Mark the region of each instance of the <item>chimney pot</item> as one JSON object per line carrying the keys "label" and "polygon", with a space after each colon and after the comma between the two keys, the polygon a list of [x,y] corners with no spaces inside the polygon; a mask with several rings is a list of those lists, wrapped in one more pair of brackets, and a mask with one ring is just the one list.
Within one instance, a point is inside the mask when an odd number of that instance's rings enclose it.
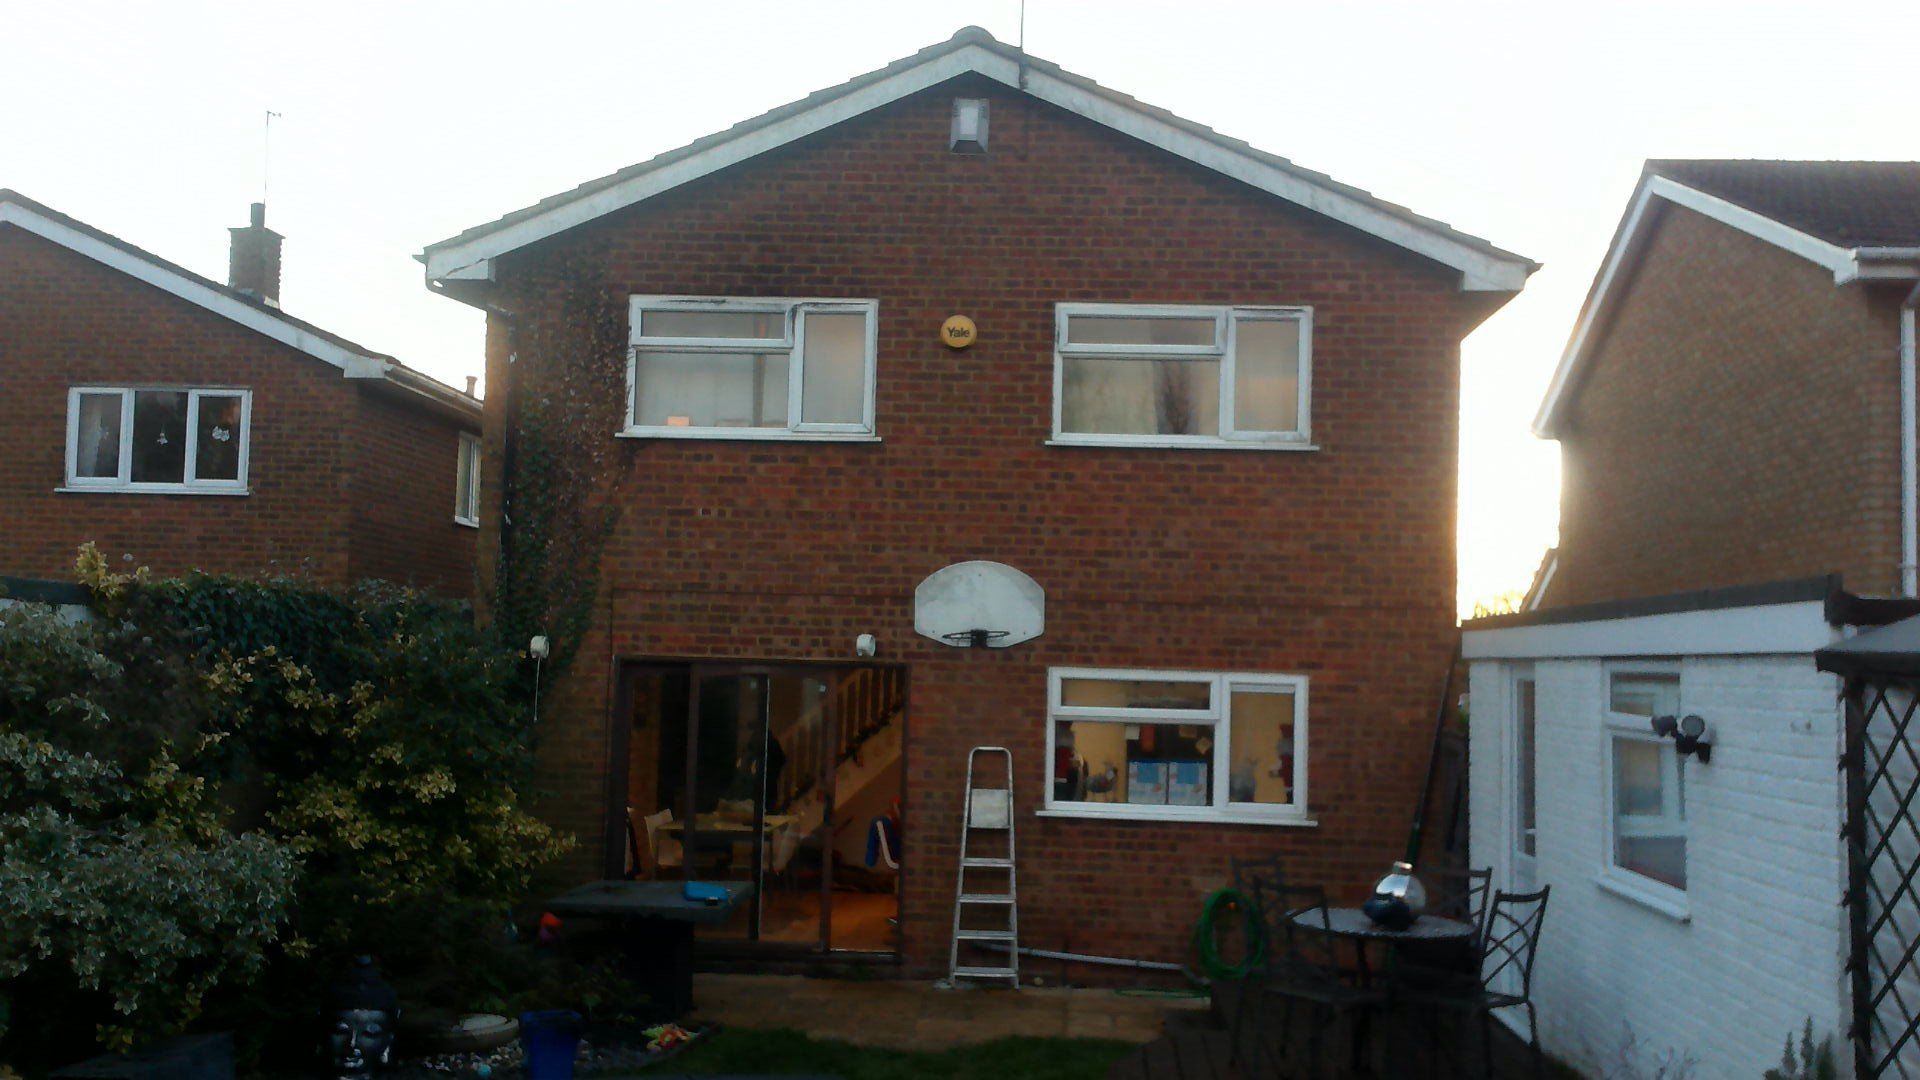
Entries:
{"label": "chimney pot", "polygon": [[477,381],[477,377],[470,375],[466,377],[466,385],[465,392],[467,396],[471,398],[475,396]]}
{"label": "chimney pot", "polygon": [[250,225],[231,229],[229,286],[277,309],[280,282],[282,237],[265,226],[265,203],[255,202],[250,206]]}

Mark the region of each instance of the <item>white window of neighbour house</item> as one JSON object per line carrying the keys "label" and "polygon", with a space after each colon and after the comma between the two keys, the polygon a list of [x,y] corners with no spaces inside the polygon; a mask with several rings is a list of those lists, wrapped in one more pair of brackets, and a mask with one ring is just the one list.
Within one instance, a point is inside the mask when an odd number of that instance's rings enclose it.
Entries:
{"label": "white window of neighbour house", "polygon": [[1043,812],[1048,815],[1310,825],[1307,809],[1307,678],[1301,675],[1058,668],[1050,670],[1047,744],[1050,772]]}
{"label": "white window of neighbour house", "polygon": [[1056,305],[1054,443],[1066,445],[1310,449],[1311,309],[1300,307],[1165,306],[1067,303]]}
{"label": "white window of neighbour house", "polygon": [[635,296],[630,303],[629,395],[625,435],[652,437],[755,439],[869,439],[873,436],[878,304],[871,300],[757,299]]}
{"label": "white window of neighbour house", "polygon": [[1602,882],[1678,915],[1685,912],[1688,828],[1685,767],[1671,739],[1654,734],[1650,720],[1656,716],[1676,716],[1680,713],[1681,678],[1677,670],[1640,670],[1614,669],[1609,671],[1604,729],[1608,818],[1607,863],[1602,872]]}
{"label": "white window of neighbour house", "polygon": [[251,394],[245,389],[169,387],[84,387],[70,388],[64,490],[213,494],[246,494],[250,444]]}
{"label": "white window of neighbour house", "polygon": [[475,527],[479,525],[481,442],[478,436],[463,432],[459,439],[454,520],[457,524]]}

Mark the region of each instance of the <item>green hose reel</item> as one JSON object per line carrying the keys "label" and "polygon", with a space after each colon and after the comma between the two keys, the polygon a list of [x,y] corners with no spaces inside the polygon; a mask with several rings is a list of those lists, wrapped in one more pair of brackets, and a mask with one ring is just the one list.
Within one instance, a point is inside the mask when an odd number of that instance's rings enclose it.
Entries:
{"label": "green hose reel", "polygon": [[[1192,943],[1202,971],[1212,980],[1240,980],[1265,965],[1265,930],[1256,907],[1249,897],[1235,889],[1225,888],[1215,891],[1206,898],[1192,937]],[[1223,914],[1230,916],[1237,912],[1243,920],[1245,952],[1237,963],[1228,963],[1220,956],[1216,926]]]}

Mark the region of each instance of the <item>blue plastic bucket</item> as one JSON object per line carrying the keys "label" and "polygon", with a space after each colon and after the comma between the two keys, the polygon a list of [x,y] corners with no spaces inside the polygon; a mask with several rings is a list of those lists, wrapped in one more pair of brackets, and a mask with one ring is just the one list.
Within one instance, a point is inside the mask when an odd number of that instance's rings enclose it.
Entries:
{"label": "blue plastic bucket", "polygon": [[574,1075],[575,1061],[582,1025],[582,1016],[571,1010],[560,1009],[525,1012],[519,1016],[520,1036],[525,1056],[525,1064],[529,1080],[570,1080]]}

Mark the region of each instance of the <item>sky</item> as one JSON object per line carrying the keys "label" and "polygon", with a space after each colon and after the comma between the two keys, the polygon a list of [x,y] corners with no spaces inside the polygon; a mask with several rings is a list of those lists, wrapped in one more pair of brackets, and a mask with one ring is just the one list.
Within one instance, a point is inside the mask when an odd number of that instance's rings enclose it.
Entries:
{"label": "sky", "polygon": [[[224,280],[228,231],[266,191],[269,225],[285,235],[284,309],[456,385],[482,368],[479,312],[426,291],[415,255],[428,243],[892,61],[974,23],[1007,42],[1021,36],[1020,0],[764,3],[246,3],[12,3],[0,10],[0,183],[201,273]],[[1604,3],[1241,3],[1026,0],[1025,44],[1033,54],[1544,263],[1525,291],[1464,342],[1460,506],[1461,608],[1525,586],[1557,527],[1558,455],[1528,427],[1644,159],[1662,157],[1919,158],[1902,50],[1920,28],[1920,4],[1715,2]]]}

